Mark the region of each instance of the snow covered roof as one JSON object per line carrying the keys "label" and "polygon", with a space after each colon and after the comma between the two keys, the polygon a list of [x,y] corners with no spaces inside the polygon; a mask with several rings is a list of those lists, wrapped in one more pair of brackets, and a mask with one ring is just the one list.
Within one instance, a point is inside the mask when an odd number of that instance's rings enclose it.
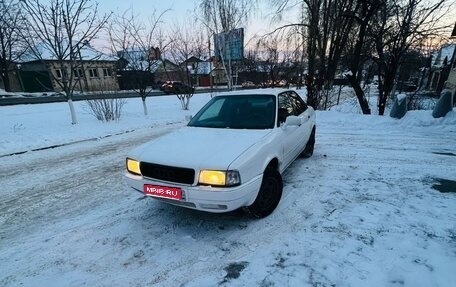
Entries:
{"label": "snow covered roof", "polygon": [[185,59],[184,63],[190,63],[194,62],[192,63],[199,62],[204,62],[204,61],[194,56],[189,57],[186,61]]}
{"label": "snow covered roof", "polygon": [[137,48],[129,48],[127,49],[122,51],[118,51],[117,54],[118,57],[126,60],[129,62],[137,62],[146,61],[147,59],[147,51]]}
{"label": "snow covered roof", "polygon": [[[57,56],[47,44],[43,43],[35,46],[34,50],[30,50],[23,55],[20,59],[21,62],[28,62],[40,60],[57,60]],[[82,46],[78,52],[77,56],[86,61],[116,61],[120,58],[114,56],[105,54],[99,51],[92,47],[88,44]],[[65,54],[65,58],[69,60],[69,52]],[[67,48],[64,44],[63,46],[64,49]]]}
{"label": "snow covered roof", "polygon": [[192,74],[202,75],[206,75],[210,74],[211,70],[214,68],[213,65],[212,66],[210,62],[198,62],[195,66],[195,70],[192,71]]}
{"label": "snow covered roof", "polygon": [[442,67],[445,61],[445,57],[447,60],[447,64],[449,64],[450,63],[454,52],[456,48],[456,44],[451,44],[443,46],[438,52],[433,53],[432,58],[432,66],[435,67]]}

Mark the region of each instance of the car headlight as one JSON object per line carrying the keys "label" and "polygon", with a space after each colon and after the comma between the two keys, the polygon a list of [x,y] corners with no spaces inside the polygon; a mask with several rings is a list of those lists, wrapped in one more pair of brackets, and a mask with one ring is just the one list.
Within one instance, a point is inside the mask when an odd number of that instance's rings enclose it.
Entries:
{"label": "car headlight", "polygon": [[240,185],[241,181],[240,175],[238,171],[234,170],[226,171],[202,170],[201,170],[199,177],[199,183],[204,185],[221,186],[227,186],[225,187]]}
{"label": "car headlight", "polygon": [[126,165],[128,172],[133,173],[131,174],[141,175],[140,166],[140,162],[129,158],[127,158],[126,161]]}

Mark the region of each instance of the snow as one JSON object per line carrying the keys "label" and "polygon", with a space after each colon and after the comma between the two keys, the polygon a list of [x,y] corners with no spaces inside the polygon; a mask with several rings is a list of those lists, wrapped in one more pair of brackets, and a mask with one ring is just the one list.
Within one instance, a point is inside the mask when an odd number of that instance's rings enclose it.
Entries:
{"label": "snow", "polygon": [[[53,53],[53,49],[51,49],[47,43],[42,42],[35,47],[35,52],[29,51],[21,56],[20,59],[21,62],[27,62],[39,60],[57,60],[57,56]],[[78,52],[78,54],[81,58],[81,59],[89,61],[93,60],[106,61],[117,61],[118,57],[113,56],[105,54],[95,49],[89,45],[83,45]],[[62,45],[64,49],[68,47],[68,41]],[[67,58],[70,56],[66,52],[65,57]],[[73,44],[76,45],[76,43]]]}
{"label": "snow", "polygon": [[119,122],[104,123],[97,121],[95,117],[90,114],[87,104],[83,101],[74,102],[79,124],[71,125],[68,103],[56,103],[41,105],[28,105],[6,106],[0,108],[1,127],[0,150],[0,156],[55,145],[59,145],[73,142],[99,138],[143,128],[172,123],[181,123],[185,121],[185,116],[195,114],[198,109],[211,98],[209,94],[196,94],[191,100],[189,111],[183,111],[178,99],[174,96],[152,97],[147,98],[149,116],[144,116],[142,109],[142,103],[139,98],[126,100],[123,113]]}
{"label": "snow", "polygon": [[71,126],[67,103],[0,107],[0,155],[58,144],[83,141],[55,148],[2,157],[0,170],[0,286],[292,286],[454,286],[456,278],[456,192],[441,193],[432,188],[439,178],[456,181],[456,111],[450,112],[445,118],[433,119],[430,111],[410,111],[401,119],[344,112],[344,103],[330,111],[317,113],[317,135],[314,155],[308,159],[298,159],[284,174],[284,194],[277,210],[266,219],[256,220],[239,211],[226,214],[211,214],[168,205],[140,195],[126,186],[123,180],[125,155],[134,147],[184,126],[184,116],[194,113],[211,98],[209,94],[198,94],[192,98],[189,111],[182,111],[178,100],[175,96],[147,98],[150,116],[143,116],[140,99],[128,99],[122,119],[114,123],[100,123],[84,110],[84,103],[76,102],[79,124]]}
{"label": "snow", "polygon": [[397,98],[398,103],[401,104],[403,100],[407,98],[407,95],[402,93],[400,94],[399,94],[396,96]]}
{"label": "snow", "polygon": [[14,93],[7,92],[3,89],[0,89],[0,97],[15,95]]}
{"label": "snow", "polygon": [[433,63],[432,64],[433,67],[437,67],[439,68],[443,66],[446,57],[448,64],[452,59],[453,53],[456,48],[456,44],[448,44],[443,46],[442,46],[440,50],[433,53],[432,56]]}

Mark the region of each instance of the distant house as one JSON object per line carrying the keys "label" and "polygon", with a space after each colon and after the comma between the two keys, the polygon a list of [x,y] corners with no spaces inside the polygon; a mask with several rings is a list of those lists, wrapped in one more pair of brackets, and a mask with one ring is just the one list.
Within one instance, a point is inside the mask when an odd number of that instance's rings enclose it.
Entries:
{"label": "distant house", "polygon": [[[453,90],[456,95],[456,49],[454,49],[451,61],[450,62],[450,70],[447,81],[445,84],[445,88],[453,89]],[[456,22],[452,33],[452,38],[455,39],[456,39]]]}
{"label": "distant house", "polygon": [[442,46],[440,50],[432,54],[431,67],[428,81],[426,89],[430,91],[434,91],[440,93],[443,88],[445,83],[449,77],[450,72],[454,63],[454,56],[456,48],[456,44],[449,44]]}
{"label": "distant house", "polygon": [[129,48],[125,50],[116,52],[119,59],[117,70],[117,74],[120,90],[131,90],[152,87],[154,84],[154,80],[152,72],[153,67],[158,60],[151,56],[156,54],[151,52],[150,48],[149,50],[138,48]]}
{"label": "distant house", "polygon": [[185,77],[182,73],[182,71],[180,67],[175,63],[169,60],[165,59],[162,59],[164,60],[156,61],[154,66],[152,70],[153,75],[154,73],[155,83],[160,84],[166,81],[184,81],[185,83]]}
{"label": "distant house", "polygon": [[192,56],[181,64],[182,65],[186,66],[189,72],[191,80],[193,86],[206,87],[217,84],[221,81],[226,82],[225,78],[217,76],[220,74],[225,75],[222,73],[224,69],[217,69],[211,60],[202,60],[196,57]]}
{"label": "distant house", "polygon": [[116,52],[119,59],[120,57],[118,71],[120,89],[125,90],[138,88],[138,85],[142,86],[155,87],[166,81],[182,81],[181,69],[178,65],[167,59],[162,59],[161,54],[158,48],[145,49],[135,48],[130,48],[123,51]]}
{"label": "distant house", "polygon": [[[7,65],[6,72],[4,73],[8,73],[9,83],[10,87],[9,87],[11,92],[19,92],[23,90],[22,87],[18,73],[19,73],[19,70],[20,64],[16,62],[11,61],[7,61],[6,67]],[[6,89],[6,85],[3,81],[2,77],[0,77],[0,89]]]}
{"label": "distant house", "polygon": [[[114,57],[104,54],[87,45],[79,51],[79,58],[76,63],[76,67],[74,71],[75,91],[97,91],[101,90],[108,91],[119,89],[115,71],[118,59]],[[33,54],[27,54],[22,57],[18,72],[23,91],[28,92],[37,92],[62,91],[58,83],[62,76],[63,72],[59,61],[49,51],[45,51],[38,57]],[[70,61],[64,60],[64,68],[69,69],[70,65]]]}

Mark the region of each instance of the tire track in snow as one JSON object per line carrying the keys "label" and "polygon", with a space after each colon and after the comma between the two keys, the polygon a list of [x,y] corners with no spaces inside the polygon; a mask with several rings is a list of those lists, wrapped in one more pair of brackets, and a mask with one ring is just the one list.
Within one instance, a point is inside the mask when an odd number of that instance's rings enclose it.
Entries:
{"label": "tire track in snow", "polygon": [[143,130],[137,133],[132,133],[99,141],[94,144],[86,143],[49,150],[36,152],[26,155],[20,155],[4,158],[0,170],[0,185],[2,186],[0,206],[0,238],[19,236],[25,231],[32,232],[40,226],[49,222],[58,221],[61,217],[72,216],[82,213],[86,209],[110,200],[109,198],[115,194],[117,199],[121,199],[121,189],[109,194],[103,193],[97,194],[93,192],[113,188],[120,189],[124,188],[122,180],[125,156],[131,148],[175,129],[176,125],[171,127],[160,128],[156,132],[152,129]]}

